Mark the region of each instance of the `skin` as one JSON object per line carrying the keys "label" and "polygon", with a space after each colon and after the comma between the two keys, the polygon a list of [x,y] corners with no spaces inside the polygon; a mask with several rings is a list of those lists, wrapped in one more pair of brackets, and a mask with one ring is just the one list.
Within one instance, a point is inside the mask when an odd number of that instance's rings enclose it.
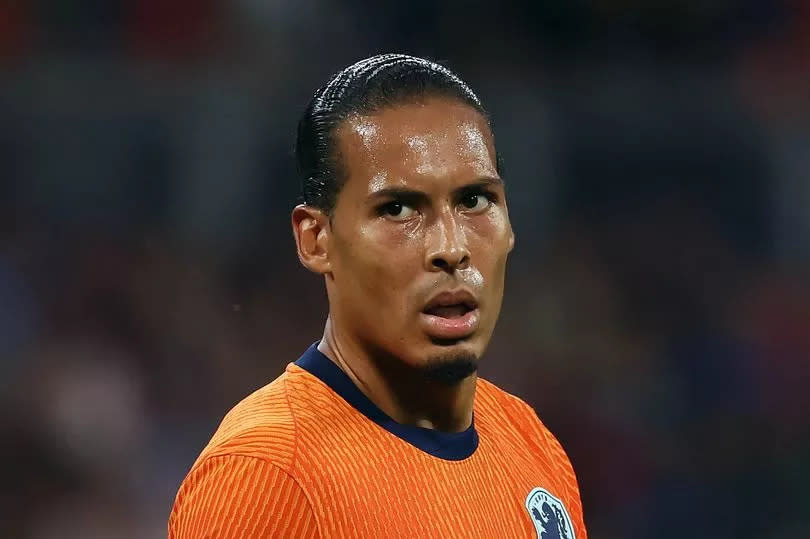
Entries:
{"label": "skin", "polygon": [[[329,314],[319,349],[340,367],[377,406],[399,423],[454,432],[466,430],[471,424],[476,377],[474,373],[452,384],[440,384],[425,375],[427,366],[467,359],[477,363],[488,345],[501,308],[507,257],[515,243],[509,219],[503,184],[497,172],[493,138],[485,119],[472,107],[448,98],[428,98],[385,108],[373,114],[353,116],[343,121],[336,131],[338,149],[346,179],[330,217],[316,208],[300,204],[292,212],[292,223],[299,259],[307,269],[324,276],[329,303]],[[434,338],[422,314],[429,300],[438,293],[463,288],[475,294],[480,321],[469,335],[452,340]]]}

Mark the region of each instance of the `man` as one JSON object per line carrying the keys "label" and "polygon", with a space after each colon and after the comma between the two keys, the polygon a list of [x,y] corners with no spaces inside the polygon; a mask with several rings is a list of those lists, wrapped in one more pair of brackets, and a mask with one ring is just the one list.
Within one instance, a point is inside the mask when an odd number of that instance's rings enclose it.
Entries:
{"label": "man", "polygon": [[489,341],[501,307],[506,260],[514,243],[490,125],[480,101],[464,82],[440,65],[410,56],[389,54],[369,58],[342,70],[317,92],[300,122],[296,152],[303,183],[304,202],[292,211],[292,225],[301,264],[324,278],[330,307],[323,337],[278,378],[240,403],[228,415],[181,485],[169,522],[170,538],[342,537],[532,537],[587,538],[575,475],[563,449],[526,404],[476,376],[477,365]]}

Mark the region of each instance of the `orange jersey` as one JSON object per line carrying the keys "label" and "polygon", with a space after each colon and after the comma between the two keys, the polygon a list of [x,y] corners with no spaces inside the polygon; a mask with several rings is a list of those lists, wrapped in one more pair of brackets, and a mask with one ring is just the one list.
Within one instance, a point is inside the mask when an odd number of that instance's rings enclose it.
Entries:
{"label": "orange jersey", "polygon": [[182,483],[168,522],[170,539],[213,538],[444,538],[498,538],[587,539],[575,473],[560,444],[525,403],[479,377],[476,390],[473,425],[464,432],[451,434],[395,423],[370,401],[337,366],[313,346],[273,382],[252,394],[231,410]]}

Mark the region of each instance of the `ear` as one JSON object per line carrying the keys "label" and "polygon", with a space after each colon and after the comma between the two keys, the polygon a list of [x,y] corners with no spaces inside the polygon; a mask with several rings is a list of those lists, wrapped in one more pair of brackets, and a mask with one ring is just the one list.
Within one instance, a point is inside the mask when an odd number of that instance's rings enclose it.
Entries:
{"label": "ear", "polygon": [[298,257],[301,263],[312,272],[319,274],[327,274],[331,269],[328,253],[329,237],[331,231],[328,216],[321,210],[300,203],[293,209],[291,217],[292,227],[296,243]]}

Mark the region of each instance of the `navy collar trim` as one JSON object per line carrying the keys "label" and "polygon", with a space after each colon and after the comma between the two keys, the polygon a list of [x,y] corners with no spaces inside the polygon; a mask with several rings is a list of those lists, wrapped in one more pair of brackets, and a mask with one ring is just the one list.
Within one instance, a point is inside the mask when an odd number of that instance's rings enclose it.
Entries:
{"label": "navy collar trim", "polygon": [[426,428],[397,423],[374,404],[335,363],[318,350],[316,342],[294,363],[321,380],[352,406],[368,418],[392,434],[402,439],[417,448],[437,458],[453,461],[463,460],[472,455],[478,447],[479,437],[473,422],[469,428],[460,433],[448,433]]}

